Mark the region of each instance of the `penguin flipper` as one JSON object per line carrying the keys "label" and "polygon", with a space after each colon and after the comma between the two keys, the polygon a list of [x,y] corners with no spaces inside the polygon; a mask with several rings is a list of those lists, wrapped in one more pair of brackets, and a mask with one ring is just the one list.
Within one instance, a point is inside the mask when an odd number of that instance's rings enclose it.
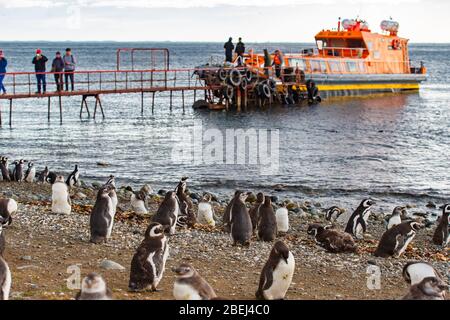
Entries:
{"label": "penguin flipper", "polygon": [[365,219],[364,221],[363,217],[359,217],[358,219],[358,223],[362,225],[361,226],[364,234],[365,232],[366,234],[367,229],[367,225]]}

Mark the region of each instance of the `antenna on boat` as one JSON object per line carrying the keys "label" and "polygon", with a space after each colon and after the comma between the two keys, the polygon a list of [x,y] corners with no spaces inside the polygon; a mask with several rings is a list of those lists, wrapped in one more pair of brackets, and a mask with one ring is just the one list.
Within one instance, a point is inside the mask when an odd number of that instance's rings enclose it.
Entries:
{"label": "antenna on boat", "polygon": [[339,17],[338,22],[338,32],[342,31],[341,30],[341,17]]}

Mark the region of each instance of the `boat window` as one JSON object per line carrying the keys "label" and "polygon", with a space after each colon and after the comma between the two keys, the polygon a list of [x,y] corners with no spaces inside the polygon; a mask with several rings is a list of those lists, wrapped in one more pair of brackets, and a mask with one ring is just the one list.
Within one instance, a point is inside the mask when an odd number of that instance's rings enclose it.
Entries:
{"label": "boat window", "polygon": [[289,65],[292,67],[298,68],[302,70],[305,70],[306,64],[305,66],[305,61],[302,59],[292,58],[290,59],[289,60]]}
{"label": "boat window", "polygon": [[317,40],[317,48],[320,50],[322,50],[324,46],[324,42],[321,40]]}
{"label": "boat window", "polygon": [[364,73],[368,70],[366,70],[366,65],[364,61],[361,61],[358,63],[360,72]]}
{"label": "boat window", "polygon": [[320,63],[318,61],[314,60],[310,60],[311,71],[314,72],[320,72],[321,70]]}
{"label": "boat window", "polygon": [[339,61],[329,61],[329,65],[331,72],[335,73],[340,72],[342,71],[341,64]]}
{"label": "boat window", "polygon": [[369,41],[368,43],[367,41],[367,48],[371,51],[373,48],[373,42]]}
{"label": "boat window", "polygon": [[327,73],[327,63],[324,61],[320,61],[320,64],[321,70],[323,73]]}
{"label": "boat window", "polygon": [[350,61],[349,61],[345,64],[347,64],[348,71],[351,73],[356,73],[358,72],[358,68],[356,62]]}
{"label": "boat window", "polygon": [[380,59],[381,55],[380,56],[380,51],[376,50],[375,52],[374,50],[374,58],[376,59]]}

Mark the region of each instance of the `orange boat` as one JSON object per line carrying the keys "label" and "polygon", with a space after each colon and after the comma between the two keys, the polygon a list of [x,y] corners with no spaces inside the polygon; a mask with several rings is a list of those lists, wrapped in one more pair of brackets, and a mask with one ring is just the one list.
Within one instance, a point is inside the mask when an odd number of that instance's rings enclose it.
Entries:
{"label": "orange boat", "polygon": [[[302,50],[298,53],[283,53],[283,68],[282,75],[277,81],[279,88],[291,84],[294,90],[307,91],[304,84],[309,80],[313,80],[319,89],[322,96],[331,96],[354,95],[381,92],[395,92],[419,90],[419,84],[426,80],[426,69],[422,63],[417,66],[413,66],[409,56],[408,44],[409,40],[398,36],[399,25],[396,21],[386,20],[381,23],[382,33],[375,33],[370,30],[366,22],[358,19],[348,19],[341,21],[340,19],[336,30],[323,30],[316,35],[316,48]],[[274,77],[269,59],[273,59],[273,55],[256,54],[251,51],[244,55],[244,64],[253,71],[262,75],[267,74],[270,69],[271,77]]]}

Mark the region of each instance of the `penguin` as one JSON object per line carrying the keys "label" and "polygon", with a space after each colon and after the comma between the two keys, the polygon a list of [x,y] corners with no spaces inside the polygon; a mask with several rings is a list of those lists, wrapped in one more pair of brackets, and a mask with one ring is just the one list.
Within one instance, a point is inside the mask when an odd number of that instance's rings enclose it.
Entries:
{"label": "penguin", "polygon": [[169,249],[168,240],[165,234],[165,230],[168,226],[165,227],[158,223],[152,222],[148,227],[145,233],[145,237],[132,258],[129,283],[129,289],[133,291],[149,289],[152,291],[157,291],[157,287],[162,279],[167,259],[169,255]]}
{"label": "penguin", "polygon": [[295,260],[292,253],[286,245],[281,241],[276,242],[271,251],[268,260],[262,270],[258,289],[255,294],[256,298],[262,300],[279,300],[284,299],[287,291],[291,284],[295,268]]}
{"label": "penguin", "polygon": [[249,213],[247,208],[245,204],[248,194],[243,192],[239,192],[238,197],[234,201],[230,213],[230,221],[231,237],[234,245],[240,244],[243,245],[249,245],[253,232],[252,225]]}
{"label": "penguin", "polygon": [[58,176],[57,174],[53,172],[49,172],[47,176],[46,177],[46,181],[51,184],[53,185],[55,183]]}
{"label": "penguin", "polygon": [[444,248],[449,244],[450,240],[450,204],[444,205],[443,212],[443,213],[440,219],[440,221],[434,233],[433,238],[433,243],[440,246],[444,247]]}
{"label": "penguin", "polygon": [[405,265],[402,272],[403,277],[408,284],[413,285],[419,284],[422,280],[428,277],[435,277],[441,279],[443,279],[441,275],[430,263],[422,261],[417,262],[410,262]]}
{"label": "penguin", "polygon": [[277,223],[275,213],[272,206],[271,199],[269,196],[265,196],[264,204],[260,207],[259,211],[258,232],[258,236],[260,240],[269,242],[275,240],[277,233]]}
{"label": "penguin", "polygon": [[3,230],[3,226],[5,222],[4,218],[0,216],[0,256],[3,256],[6,245],[6,243]]}
{"label": "penguin", "polygon": [[22,159],[20,160],[15,162],[15,165],[13,173],[14,177],[14,181],[18,182],[22,182],[24,178],[24,170],[23,172],[24,164],[24,160]]}
{"label": "penguin", "polygon": [[336,222],[343,213],[345,213],[345,209],[340,208],[336,206],[333,206],[326,210],[325,211],[325,217],[326,221],[335,222]]}
{"label": "penguin", "polygon": [[173,291],[173,295],[176,300],[210,300],[218,297],[217,296],[216,293],[206,280],[202,278],[196,270],[190,264],[183,263],[178,267],[173,269],[177,276],[177,277],[174,283]]}
{"label": "penguin", "polygon": [[144,185],[138,192],[134,192],[130,187],[130,191],[133,192],[131,196],[130,201],[131,207],[134,212],[138,214],[148,214],[148,209],[146,204],[148,200],[149,195],[153,192],[152,188],[148,185]]}
{"label": "penguin", "polygon": [[288,211],[286,207],[281,207],[276,210],[275,214],[276,218],[277,226],[278,233],[284,234],[288,232],[289,230],[289,218]]}
{"label": "penguin", "polygon": [[35,170],[34,163],[29,161],[27,170],[25,174],[25,181],[29,183],[33,183],[35,178],[36,172],[36,168]]}
{"label": "penguin", "polygon": [[91,273],[85,277],[82,281],[81,287],[81,291],[76,294],[75,300],[112,300],[112,294],[111,290],[107,286],[105,280],[99,275],[95,273]]}
{"label": "penguin", "polygon": [[254,233],[257,229],[257,225],[260,217],[259,212],[260,208],[263,204],[265,200],[265,198],[264,194],[260,192],[260,193],[257,194],[256,198],[257,198],[255,203],[251,209],[249,211],[250,216],[252,224],[253,230]]}
{"label": "penguin", "polygon": [[368,199],[364,199],[361,203],[357,209],[353,213],[348,221],[345,231],[346,232],[354,236],[358,239],[362,239],[365,232],[366,233],[368,220],[371,212],[370,211],[371,207],[375,204],[372,200]]}
{"label": "penguin", "polygon": [[39,183],[43,183],[47,181],[47,177],[49,174],[49,170],[47,166],[46,166],[44,170],[43,171],[39,173],[38,177],[38,181]]}
{"label": "penguin", "polygon": [[4,222],[3,225],[7,226],[11,225],[12,221],[12,215],[17,212],[18,208],[18,206],[17,202],[13,199],[0,199],[0,217],[2,217]]}
{"label": "penguin", "polygon": [[409,292],[401,300],[445,300],[446,291],[450,288],[440,279],[435,277],[426,277],[419,283],[411,286]]}
{"label": "penguin", "polygon": [[7,263],[1,255],[0,258],[0,300],[8,300],[10,292],[12,280],[11,273],[9,267]]}
{"label": "penguin", "polygon": [[78,166],[76,163],[74,170],[68,177],[66,181],[66,184],[70,187],[74,187],[72,186],[78,185],[79,181],[79,173]]}
{"label": "penguin", "polygon": [[2,157],[0,163],[0,169],[2,176],[3,181],[11,181],[10,173],[8,167],[9,167],[8,158],[4,157]]}
{"label": "penguin", "polygon": [[52,212],[59,214],[71,214],[71,201],[67,185],[65,183],[63,176],[57,176],[55,182],[52,186]]}
{"label": "penguin", "polygon": [[386,258],[392,256],[400,257],[406,249],[410,242],[415,238],[416,232],[423,228],[425,226],[415,221],[408,221],[393,227],[385,232],[382,236],[375,252],[374,251],[374,256]]}
{"label": "penguin", "polygon": [[229,233],[231,231],[230,227],[231,223],[230,215],[231,217],[231,209],[235,200],[238,199],[241,192],[240,190],[235,191],[235,192],[233,197],[227,205],[224,211],[222,222],[223,222],[223,227],[225,232]]}
{"label": "penguin", "polygon": [[398,206],[394,208],[392,215],[389,215],[385,217],[386,226],[386,230],[388,230],[392,228],[393,226],[398,225],[402,223],[402,219],[401,217],[406,215],[406,209],[407,208]]}
{"label": "penguin", "polygon": [[216,223],[215,224],[214,215],[214,209],[211,203],[211,195],[209,194],[205,194],[202,198],[198,205],[198,222],[201,224],[205,224],[214,227]]}
{"label": "penguin", "polygon": [[109,194],[108,194],[112,201],[112,206],[113,210],[112,215],[115,216],[117,210],[118,200],[118,199],[116,191],[115,176],[111,174],[108,180],[104,186],[111,186],[111,188],[109,188]]}
{"label": "penguin", "polygon": [[179,203],[175,192],[172,191],[167,192],[163,201],[160,205],[156,213],[152,218],[152,222],[157,222],[161,224],[170,226],[169,234],[171,235],[175,234],[178,217],[180,213]]}
{"label": "penguin", "polygon": [[317,244],[324,248],[329,252],[334,253],[353,253],[357,251],[357,247],[355,242],[353,238],[350,234],[342,232],[331,227],[325,227],[321,225],[315,224],[311,224],[308,228],[308,234],[313,235]]}
{"label": "penguin", "polygon": [[96,201],[91,213],[90,218],[90,234],[91,236],[90,241],[97,244],[103,242],[107,242],[111,235],[114,221],[114,213],[113,202],[109,194],[114,187],[113,185],[109,184],[102,187],[98,192]]}
{"label": "penguin", "polygon": [[182,177],[180,181],[174,191],[175,191],[179,202],[180,211],[180,215],[185,217],[186,225],[192,228],[197,222],[197,217],[193,209],[193,203],[191,199],[186,192],[187,185],[187,181],[188,177]]}

